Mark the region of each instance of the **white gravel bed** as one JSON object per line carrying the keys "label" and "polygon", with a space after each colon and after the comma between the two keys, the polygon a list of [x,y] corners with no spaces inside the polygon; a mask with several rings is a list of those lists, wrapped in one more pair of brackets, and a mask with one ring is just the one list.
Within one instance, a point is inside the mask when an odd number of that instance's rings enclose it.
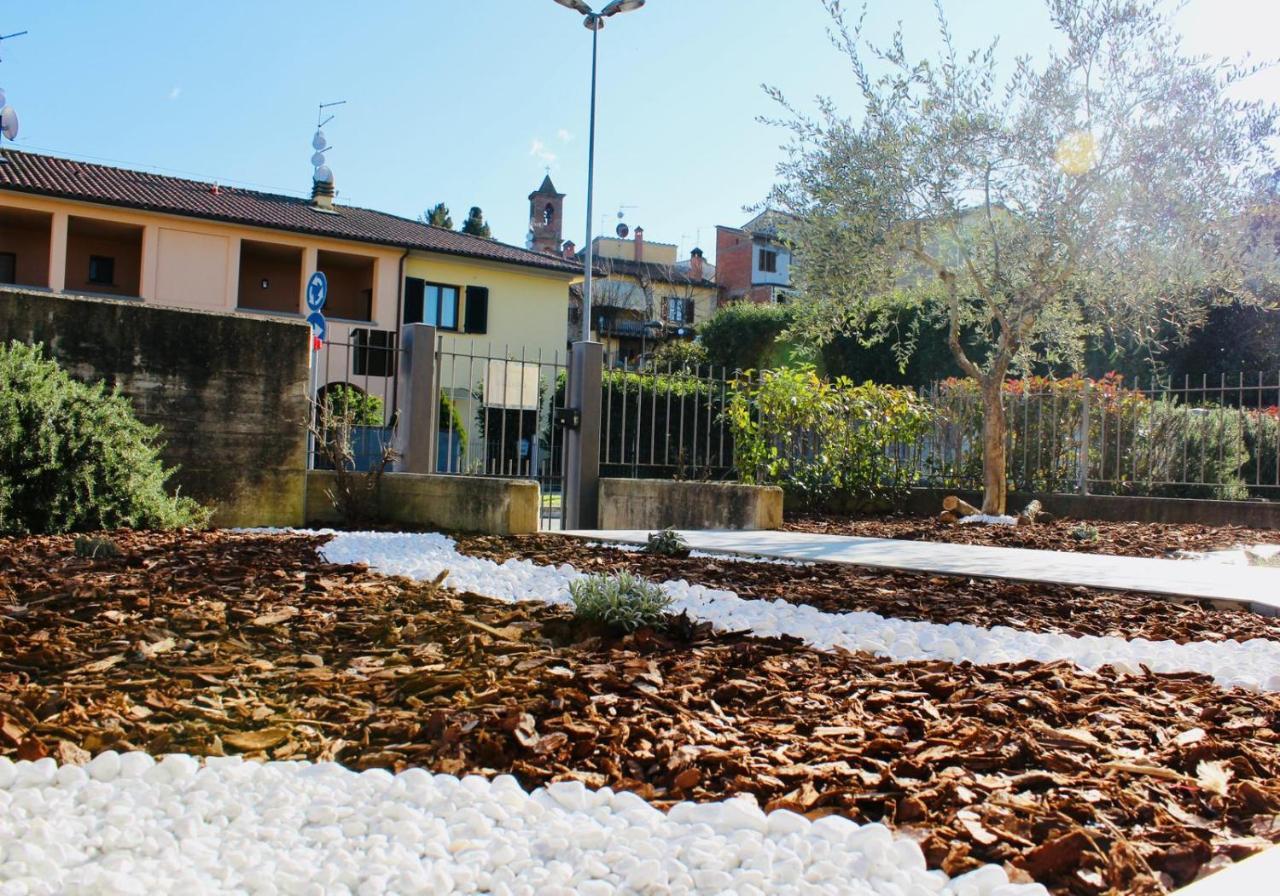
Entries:
{"label": "white gravel bed", "polygon": [[[944,624],[887,618],[871,612],[827,613],[810,606],[790,604],[782,600],[745,600],[732,593],[678,580],[662,584],[673,598],[675,612],[687,611],[691,617],[709,622],[721,630],[746,630],[762,636],[792,635],[819,649],[864,650],[893,660],[938,659],[988,664],[1028,660],[1046,662],[1067,659],[1090,671],[1109,663],[1123,671],[1137,672],[1140,665],[1161,673],[1194,671],[1211,675],[1222,686],[1280,692],[1280,642],[1260,639],[1189,643],[1028,632],[1005,626],[986,628],[959,622]],[[568,563],[555,568],[512,559],[500,564],[459,554],[450,538],[437,534],[340,533],[320,550],[326,559],[336,563],[364,563],[383,573],[430,580],[448,569],[447,587],[504,600],[539,600],[551,603],[569,603],[568,583],[583,575]]]}
{"label": "white gravel bed", "polygon": [[1219,564],[1230,566],[1240,566],[1280,570],[1280,545],[1268,544],[1239,545],[1231,549],[1203,552],[1191,551],[1180,551],[1175,554],[1175,558],[1190,561]]}
{"label": "white gravel bed", "polygon": [[40,894],[304,894],[308,896],[471,893],[606,896],[613,894],[835,893],[872,896],[1047,896],[1042,885],[1010,884],[1002,868],[990,865],[950,880],[940,871],[927,871],[919,845],[877,824],[861,826],[837,816],[812,822],[789,811],[764,812],[748,797],[712,804],[681,803],[665,814],[633,794],[589,790],[577,782],[562,782],[527,794],[511,776],[459,778],[413,769],[394,776],[386,771],[352,772],[332,763],[256,762],[171,755],[157,763],[144,753],[102,753],[84,767],[56,765],[52,759],[16,763],[0,757],[0,895],[17,896]]}

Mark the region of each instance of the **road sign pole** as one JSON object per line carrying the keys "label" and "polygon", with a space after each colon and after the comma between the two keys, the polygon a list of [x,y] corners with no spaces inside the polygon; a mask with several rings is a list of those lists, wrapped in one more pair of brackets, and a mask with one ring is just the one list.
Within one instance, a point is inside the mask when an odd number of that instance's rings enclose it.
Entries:
{"label": "road sign pole", "polygon": [[311,328],[310,347],[311,368],[309,378],[309,412],[313,417],[308,427],[308,469],[315,469],[316,452],[315,434],[318,430],[322,416],[318,401],[319,377],[318,371],[319,351],[327,338],[327,322],[322,312],[327,299],[328,284],[326,275],[321,271],[315,271],[308,281],[306,291],[306,304],[310,313],[306,319]]}

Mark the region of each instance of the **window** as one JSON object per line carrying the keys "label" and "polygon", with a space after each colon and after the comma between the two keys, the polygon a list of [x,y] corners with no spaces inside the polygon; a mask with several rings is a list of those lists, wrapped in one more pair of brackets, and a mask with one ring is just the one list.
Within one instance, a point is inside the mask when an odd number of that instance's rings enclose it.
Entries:
{"label": "window", "polygon": [[761,249],[759,253],[759,271],[769,273],[777,273],[777,252],[773,250]]}
{"label": "window", "polygon": [[675,297],[670,297],[667,301],[667,317],[669,322],[681,324],[692,324],[694,320],[694,300]]}
{"label": "window", "polygon": [[548,202],[543,211],[543,222],[544,226],[551,226],[553,222],[555,212],[554,205]]}
{"label": "window", "polygon": [[359,328],[352,330],[352,341],[354,345],[352,364],[354,375],[376,377],[387,377],[392,375],[395,361],[394,343],[395,333],[388,331]]}
{"label": "window", "polygon": [[467,286],[466,291],[466,301],[464,327],[464,331],[469,334],[487,334],[487,325],[489,294],[488,288],[472,286]]}
{"label": "window", "polygon": [[114,285],[114,257],[91,255],[89,259],[89,265],[88,282],[103,285]]}
{"label": "window", "polygon": [[0,252],[0,283],[12,284],[16,283],[16,254],[11,252]]}
{"label": "window", "polygon": [[458,331],[459,327],[458,313],[459,287],[431,283],[415,278],[407,278],[405,286],[404,323],[424,323],[446,330]]}

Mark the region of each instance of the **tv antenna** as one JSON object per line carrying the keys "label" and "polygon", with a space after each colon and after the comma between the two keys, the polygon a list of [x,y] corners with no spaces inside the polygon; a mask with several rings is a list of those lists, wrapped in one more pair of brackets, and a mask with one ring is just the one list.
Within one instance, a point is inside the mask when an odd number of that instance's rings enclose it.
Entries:
{"label": "tv antenna", "polygon": [[5,40],[11,39],[16,37],[21,36],[28,34],[28,31],[24,30],[23,31],[11,33],[6,35],[0,35],[0,45]]}
{"label": "tv antenna", "polygon": [[[3,88],[0,88],[0,144],[5,138],[11,142],[15,140],[19,132],[19,120],[16,110],[11,106],[7,104]],[[25,30],[0,36],[0,45],[5,40],[28,34]],[[4,158],[0,156],[0,162],[7,162]]]}
{"label": "tv antenna", "polygon": [[317,183],[330,184],[334,181],[333,174],[327,163],[325,153],[334,148],[327,141],[322,128],[336,118],[333,114],[326,115],[326,109],[345,104],[346,100],[318,104],[317,128],[312,140],[313,154],[310,160],[314,167],[313,181]]}
{"label": "tv antenna", "polygon": [[[626,210],[633,210],[639,208],[639,206],[633,205],[619,205],[616,217],[619,223],[614,232],[618,233],[620,238],[626,238],[622,233],[623,230],[627,230],[629,235],[629,228],[623,222],[626,215]],[[607,214],[601,214],[600,219],[600,233],[605,232]]]}

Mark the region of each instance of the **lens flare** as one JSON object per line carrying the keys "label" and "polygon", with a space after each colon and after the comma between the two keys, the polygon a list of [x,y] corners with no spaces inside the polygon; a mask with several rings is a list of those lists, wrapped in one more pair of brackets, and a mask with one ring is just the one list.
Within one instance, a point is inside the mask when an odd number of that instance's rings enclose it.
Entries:
{"label": "lens flare", "polygon": [[1092,169],[1097,160],[1097,142],[1094,136],[1086,131],[1075,131],[1062,138],[1057,147],[1055,157],[1057,163],[1064,173],[1071,175],[1081,175]]}

